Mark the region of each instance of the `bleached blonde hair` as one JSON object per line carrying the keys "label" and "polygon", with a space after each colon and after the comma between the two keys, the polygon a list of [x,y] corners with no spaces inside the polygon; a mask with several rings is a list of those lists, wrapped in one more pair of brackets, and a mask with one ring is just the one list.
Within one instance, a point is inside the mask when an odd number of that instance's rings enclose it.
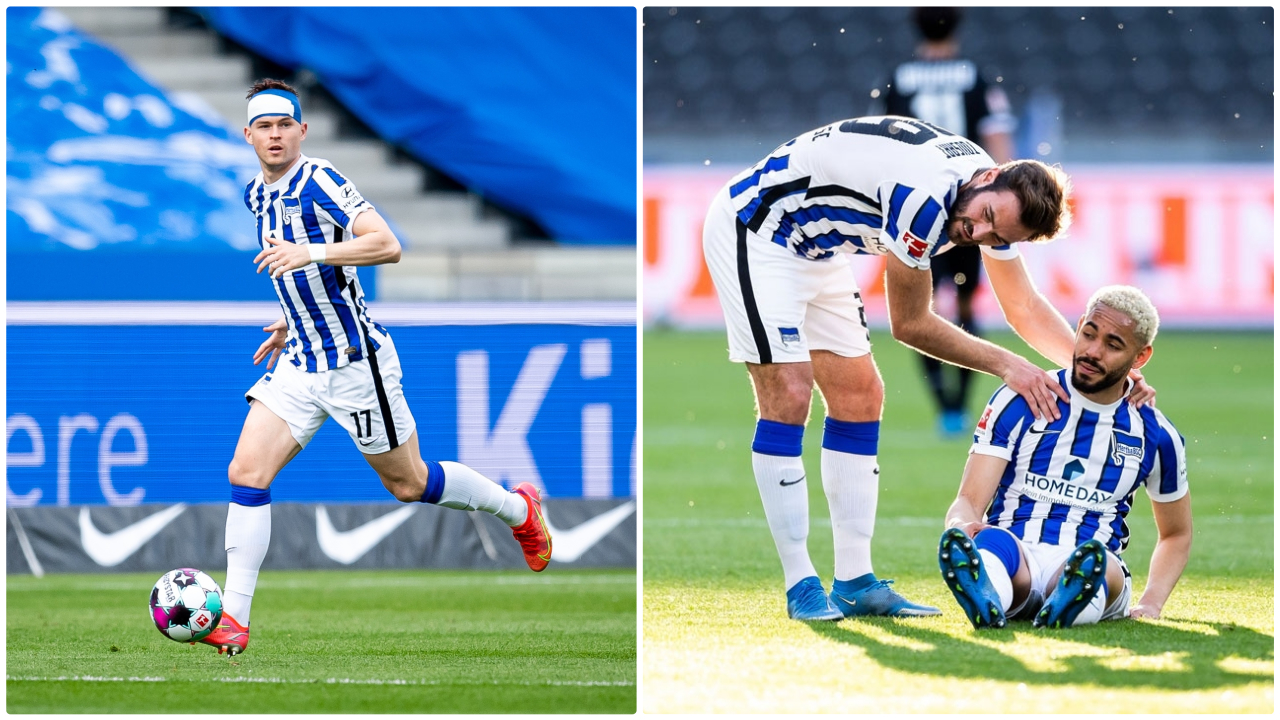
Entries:
{"label": "bleached blonde hair", "polygon": [[1085,312],[1086,316],[1092,313],[1098,305],[1104,305],[1129,317],[1134,321],[1134,337],[1141,347],[1152,344],[1159,328],[1159,316],[1154,304],[1142,291],[1135,287],[1122,285],[1112,285],[1101,288],[1095,292],[1089,300]]}

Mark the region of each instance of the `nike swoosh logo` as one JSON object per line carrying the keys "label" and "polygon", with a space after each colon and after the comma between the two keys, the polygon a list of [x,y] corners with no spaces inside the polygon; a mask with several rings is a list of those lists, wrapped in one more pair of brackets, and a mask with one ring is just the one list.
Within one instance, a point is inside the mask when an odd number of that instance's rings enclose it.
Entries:
{"label": "nike swoosh logo", "polygon": [[543,518],[548,531],[552,537],[554,545],[552,560],[567,563],[576,561],[635,511],[636,507],[635,501],[631,501],[600,514],[570,529],[558,529],[552,524],[546,505],[543,506]]}
{"label": "nike swoosh logo", "polygon": [[136,552],[185,510],[188,505],[179,503],[110,534],[103,533],[96,528],[91,519],[89,507],[82,507],[79,516],[79,522],[82,545],[87,555],[99,565],[105,567],[112,567],[119,564]]}
{"label": "nike swoosh logo", "polygon": [[1038,430],[1033,427],[1028,430],[1028,434],[1060,434],[1061,430],[1054,430],[1042,429]]}
{"label": "nike swoosh logo", "polygon": [[370,440],[368,443],[361,441],[357,441],[363,446],[368,446],[376,442],[376,439],[372,439],[374,440]]}
{"label": "nike swoosh logo", "polygon": [[337,531],[332,524],[324,506],[316,506],[317,539],[322,552],[331,559],[343,564],[351,564],[363,556],[409,518],[419,507],[415,505],[408,505],[347,531]]}
{"label": "nike swoosh logo", "polygon": [[782,486],[790,486],[798,483],[806,479],[806,475],[802,475],[801,477],[795,480],[790,482],[783,480],[781,480],[779,484]]}

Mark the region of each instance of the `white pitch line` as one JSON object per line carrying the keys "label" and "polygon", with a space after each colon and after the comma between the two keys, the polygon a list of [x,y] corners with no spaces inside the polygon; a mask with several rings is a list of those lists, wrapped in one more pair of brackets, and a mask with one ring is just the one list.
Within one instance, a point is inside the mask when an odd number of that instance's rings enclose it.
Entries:
{"label": "white pitch line", "polygon": [[258,683],[271,684],[335,684],[368,685],[441,686],[472,685],[481,686],[558,686],[581,687],[631,687],[635,685],[635,681],[565,681],[551,680],[538,682],[532,681],[463,681],[331,678],[321,679],[303,679],[248,677],[243,676],[201,679],[187,678],[170,680],[162,677],[135,677],[76,676],[41,677],[35,676],[7,676],[6,681],[31,682],[190,682]]}

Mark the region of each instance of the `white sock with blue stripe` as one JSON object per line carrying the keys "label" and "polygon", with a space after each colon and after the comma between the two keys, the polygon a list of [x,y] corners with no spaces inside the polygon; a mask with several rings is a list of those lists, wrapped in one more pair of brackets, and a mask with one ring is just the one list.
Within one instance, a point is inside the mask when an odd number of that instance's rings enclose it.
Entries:
{"label": "white sock with blue stripe", "polygon": [[512,492],[466,465],[450,461],[426,461],[428,468],[428,482],[423,501],[455,509],[483,511],[494,515],[513,528],[524,524],[528,514],[528,506],[522,496]]}
{"label": "white sock with blue stripe", "polygon": [[843,581],[873,573],[871,549],[878,499],[879,473],[877,461],[879,422],[846,422],[827,418],[824,427],[821,467],[823,486],[828,500],[835,546],[835,579]]}
{"label": "white sock with blue stripe", "polygon": [[809,529],[808,493],[801,453],[804,426],[790,425],[762,419],[758,421],[752,448],[752,464],[765,515],[783,567],[785,588],[789,589],[801,580],[817,574],[807,551],[807,540]]}

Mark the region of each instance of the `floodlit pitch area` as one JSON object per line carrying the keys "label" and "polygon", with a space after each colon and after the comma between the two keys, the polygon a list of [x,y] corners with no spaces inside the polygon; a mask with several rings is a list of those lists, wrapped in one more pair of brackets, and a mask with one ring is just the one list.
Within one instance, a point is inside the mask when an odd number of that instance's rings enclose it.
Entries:
{"label": "floodlit pitch area", "polygon": [[[912,620],[877,619],[805,624],[787,620],[779,565],[751,472],[749,449],[755,421],[746,369],[728,363],[723,334],[652,331],[644,336],[644,711],[649,712],[1131,712],[1272,712],[1274,705],[1273,335],[1161,331],[1147,376],[1159,392],[1158,404],[1186,437],[1195,528],[1191,562],[1158,622],[1122,621],[1062,631],[1036,631],[1027,623],[1013,623],[1010,630],[974,632],[940,579],[936,556],[944,512],[954,497],[969,443],[939,441],[917,360],[883,331],[873,331],[874,351],[886,385],[886,407],[880,447],[881,489],[874,550],[877,572],[910,599],[943,607],[943,617]],[[815,416],[805,435],[805,458],[813,523],[808,545],[825,586],[831,586],[832,542],[819,472],[820,407],[815,398]],[[1155,536],[1149,501],[1140,490],[1129,520],[1133,539],[1125,556],[1135,576],[1135,600],[1142,592]],[[999,382],[982,375],[975,380],[970,407],[976,414]],[[1017,338],[1005,334],[994,339],[1028,354]]]}
{"label": "floodlit pitch area", "polygon": [[636,708],[636,575],[630,571],[566,571],[554,568],[542,575],[525,572],[359,571],[264,571],[253,606],[253,635],[247,652],[230,660],[209,646],[181,644],[162,637],[147,616],[146,599],[156,574],[9,576],[7,591],[7,710],[11,713],[152,713],[195,706],[209,712],[262,713],[633,713]]}

